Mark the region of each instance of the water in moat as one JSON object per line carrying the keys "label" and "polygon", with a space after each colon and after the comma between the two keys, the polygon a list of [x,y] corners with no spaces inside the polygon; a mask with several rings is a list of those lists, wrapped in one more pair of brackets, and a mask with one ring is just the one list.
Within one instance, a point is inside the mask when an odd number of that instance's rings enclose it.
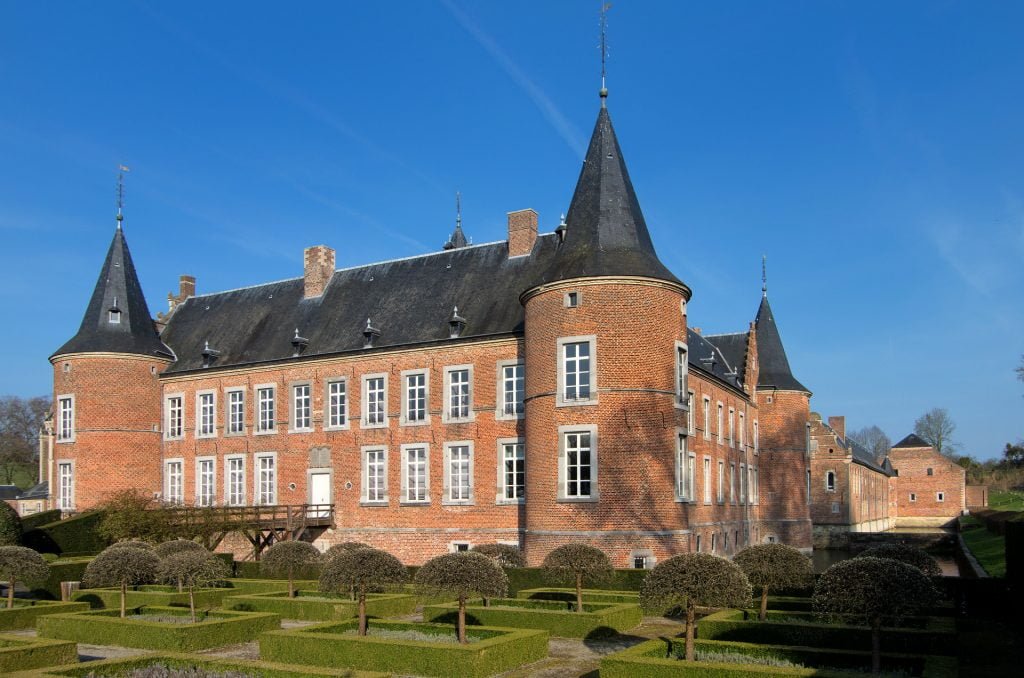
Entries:
{"label": "water in moat", "polygon": [[[835,563],[854,557],[858,553],[847,549],[815,549],[812,554],[813,569],[817,573],[823,572]],[[963,576],[954,553],[941,553],[933,555],[941,568],[944,576]],[[897,530],[889,530],[885,533],[896,535],[901,533],[914,534],[935,534],[948,533],[943,528],[929,527],[919,528],[901,528]]]}

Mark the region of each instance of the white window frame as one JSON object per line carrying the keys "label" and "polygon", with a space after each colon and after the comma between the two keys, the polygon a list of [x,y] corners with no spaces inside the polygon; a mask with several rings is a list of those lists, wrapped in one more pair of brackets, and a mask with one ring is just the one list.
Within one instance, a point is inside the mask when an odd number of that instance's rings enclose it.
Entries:
{"label": "white window frame", "polygon": [[[201,507],[211,507],[216,505],[216,458],[212,456],[203,456],[195,458],[195,505]],[[205,494],[203,464],[209,464],[209,502],[204,502]]]}
{"label": "white window frame", "polygon": [[[241,436],[246,434],[246,393],[244,388],[240,387],[232,387],[224,389],[225,411],[225,419],[224,436]],[[239,416],[237,419],[237,428],[235,427],[236,421],[235,415],[236,413],[235,405],[238,405],[237,413]],[[240,401],[235,403],[237,397]]]}
{"label": "white window frame", "polygon": [[[429,425],[430,421],[430,374],[428,369],[404,370],[400,373],[402,386],[401,399],[401,412],[400,425],[413,426]],[[414,378],[422,378],[422,385],[416,386],[415,389],[422,389],[422,409],[420,418],[412,418],[413,412],[410,407],[410,381]]]}
{"label": "white window frame", "polygon": [[[277,505],[278,501],[279,468],[277,462],[277,452],[263,452],[254,455],[254,474],[253,478],[254,482],[254,505],[265,506]],[[270,501],[265,501],[262,485],[264,470],[262,463],[265,460],[272,460],[272,469],[273,481],[270,492],[271,492]]]}
{"label": "white window frame", "polygon": [[[246,484],[247,466],[247,461],[245,455],[241,454],[229,455],[224,458],[224,504],[227,506],[245,506],[247,499]],[[236,495],[232,486],[233,478],[235,472],[230,466],[233,461],[241,461],[241,477],[238,485],[239,493]],[[236,497],[240,500],[237,502],[233,501]]]}
{"label": "white window frame", "polygon": [[[272,383],[258,384],[254,386],[255,399],[254,402],[255,419],[254,424],[254,435],[268,435],[277,433],[277,401],[276,397],[277,385]],[[269,421],[265,420],[264,413],[264,401],[262,396],[265,391],[269,391],[270,395],[270,408],[269,412],[270,416]]]}
{"label": "white window frame", "polygon": [[[497,438],[497,481],[496,504],[525,504],[526,489],[525,478],[526,469],[525,438],[517,437],[513,438]],[[513,448],[513,454],[512,461],[521,463],[523,476],[522,497],[507,497],[509,487],[506,466],[506,461],[511,458],[506,456],[509,447]],[[512,473],[517,474],[517,470]]]}
{"label": "white window frame", "polygon": [[[430,447],[428,443],[411,443],[401,445],[401,486],[400,505],[424,505],[430,503]],[[412,489],[411,484],[412,477],[410,474],[412,462],[410,454],[414,452],[423,452],[423,460],[417,461],[417,465],[422,465],[422,488],[423,496],[419,498],[410,498],[409,494]]]}
{"label": "white window frame", "polygon": [[[325,406],[324,429],[332,431],[349,429],[349,418],[348,380],[344,377],[336,377],[327,379],[325,386]],[[335,398],[340,397],[340,406],[336,407]],[[340,392],[334,392],[337,386],[340,386]]]}
{"label": "white window frame", "polygon": [[736,487],[736,466],[735,462],[730,462],[729,467],[729,471],[730,475],[729,480],[729,502],[732,506],[736,504],[736,495],[735,491]]}
{"label": "white window frame", "polygon": [[[387,428],[389,424],[388,419],[388,373],[375,373],[362,376],[361,381],[362,390],[361,405],[361,428]],[[375,404],[380,404],[379,415],[380,421],[370,422],[371,407],[370,402],[370,382],[380,380],[381,386],[379,401],[375,399]],[[375,416],[379,413],[374,411]]]}
{"label": "white window frame", "polygon": [[[184,463],[184,458],[171,458],[164,460],[163,470],[164,468],[163,498],[166,503],[174,505],[180,505],[184,504],[184,488],[185,484]],[[176,467],[179,475],[176,486],[172,482],[172,467]]]}
{"label": "white window frame", "polygon": [[827,470],[825,476],[825,492],[836,492],[837,476],[834,470]]}
{"label": "white window frame", "polygon": [[703,436],[705,440],[711,440],[711,406],[710,408],[711,401],[710,397],[704,395],[702,399],[703,405],[703,414],[704,416],[703,421],[704,427]]}
{"label": "white window frame", "polygon": [[[586,335],[560,338],[556,340],[556,367],[557,381],[556,406],[568,406],[591,405],[597,403],[597,340],[596,335]],[[577,344],[587,344],[589,365],[588,373],[588,397],[584,398],[576,397],[570,399],[566,397],[567,391],[566,381],[568,376],[566,351],[568,346]],[[577,384],[577,394],[580,386]]]}
{"label": "white window frame", "polygon": [[[441,505],[475,505],[475,460],[474,443],[470,440],[446,442],[444,446],[444,465],[443,476],[444,492]],[[454,489],[452,482],[452,452],[453,448],[466,448],[468,455],[468,478],[467,497],[453,498],[452,493]]]}
{"label": "white window frame", "polygon": [[71,511],[75,510],[75,460],[61,460],[57,462],[57,508],[63,511]]}
{"label": "white window frame", "polygon": [[724,443],[724,404],[720,401],[716,401],[716,425],[717,429],[716,434],[718,444],[721,445]]}
{"label": "white window frame", "polygon": [[[297,433],[310,432],[314,430],[313,416],[314,402],[312,385],[311,381],[306,380],[289,383],[289,433]],[[305,399],[305,422],[300,422],[300,398]]]}
{"label": "white window frame", "polygon": [[695,394],[693,390],[688,390],[687,409],[687,433],[692,436],[695,432],[695,422],[696,414],[693,409],[694,406]]}
{"label": "white window frame", "polygon": [[[361,447],[361,494],[360,503],[364,506],[387,506],[389,501],[388,466],[388,447],[379,445]],[[380,457],[381,485],[380,494],[371,498],[369,490],[369,458],[371,453]]]}
{"label": "white window frame", "polygon": [[753,419],[753,450],[755,455],[759,455],[759,424],[757,419]]}
{"label": "white window frame", "polygon": [[690,485],[688,474],[689,469],[688,462],[688,436],[684,430],[676,428],[676,440],[675,469],[676,473],[675,492],[675,500],[678,502],[687,502],[692,499],[689,493]]}
{"label": "white window frame", "polygon": [[[577,502],[584,503],[598,502],[599,498],[598,429],[597,425],[578,425],[576,426],[559,426],[558,431],[559,441],[558,486],[557,501],[569,503]],[[567,462],[568,456],[566,441],[568,436],[574,434],[589,434],[590,438],[589,454],[590,458],[589,466],[590,472],[590,493],[586,495],[581,494],[569,495]]]}
{"label": "white window frame", "polygon": [[76,404],[76,399],[74,394],[62,394],[57,396],[57,431],[56,442],[61,443],[74,443],[76,438],[75,426]]}
{"label": "white window frame", "polygon": [[748,479],[751,485],[749,494],[752,498],[752,504],[757,505],[759,504],[759,472],[758,467],[754,466],[752,467],[748,467]]}
{"label": "white window frame", "polygon": [[746,418],[744,412],[740,411],[738,414],[738,446],[740,450],[745,450],[746,442],[746,438],[745,434],[746,428]]}
{"label": "white window frame", "polygon": [[689,452],[687,457],[688,501],[691,503],[697,503],[696,482],[696,452]]}
{"label": "white window frame", "polygon": [[689,391],[688,384],[688,347],[685,342],[675,341],[674,345],[675,359],[675,406],[681,409],[685,409],[689,407],[688,398]]}
{"label": "white window frame", "polygon": [[717,503],[722,504],[724,503],[724,488],[725,462],[722,460],[718,460],[717,465],[718,473],[716,491],[716,497]]}
{"label": "white window frame", "polygon": [[[496,400],[497,404],[495,418],[499,420],[515,420],[525,418],[525,365],[523,360],[506,360],[497,362],[497,375]],[[505,371],[511,368],[520,370],[522,375],[522,389],[517,391],[514,385],[521,380],[513,377],[510,381],[506,376]],[[508,390],[506,386],[509,381],[513,382],[512,394],[518,394],[519,399],[509,404],[507,398]]]}
{"label": "white window frame", "polygon": [[912,502],[916,502],[916,493],[909,493],[909,501]]}
{"label": "white window frame", "polygon": [[735,429],[736,417],[735,408],[729,406],[728,411],[728,445],[734,449],[736,446],[736,438]]}
{"label": "white window frame", "polygon": [[[184,422],[185,418],[184,397],[184,393],[173,393],[165,395],[164,402],[164,440],[179,440],[184,438]],[[172,401],[177,401],[177,425],[175,433],[174,420],[172,417]]]}
{"label": "white window frame", "polygon": [[809,469],[805,471],[806,481],[806,485],[805,489],[806,495],[806,503],[809,504],[811,503],[812,476],[812,471]]}
{"label": "white window frame", "polygon": [[217,419],[216,415],[217,405],[216,391],[211,389],[197,391],[195,397],[195,427],[194,431],[196,439],[216,438]]}
{"label": "white window frame", "polygon": [[[474,370],[471,364],[447,366],[444,369],[444,398],[442,414],[442,421],[449,423],[456,423],[469,422],[475,420],[474,403]],[[452,374],[466,372],[467,380],[465,398],[465,414],[453,415],[453,405],[457,397],[461,400],[462,394],[458,395],[452,391],[455,386],[452,381]]]}
{"label": "white window frame", "polygon": [[748,469],[746,464],[740,462],[739,469],[739,505],[748,505],[748,500],[746,492],[747,490],[747,477]]}
{"label": "white window frame", "polygon": [[937,491],[936,494],[936,501],[944,503],[944,498],[945,492],[943,491]]}
{"label": "white window frame", "polygon": [[[466,541],[454,541],[450,542],[449,541],[448,550],[449,553],[456,553],[461,551],[463,552],[472,550],[472,542]],[[463,546],[466,548],[459,548]]]}
{"label": "white window frame", "polygon": [[710,456],[703,456],[702,477],[702,488],[703,502],[706,506],[712,504],[712,461]]}

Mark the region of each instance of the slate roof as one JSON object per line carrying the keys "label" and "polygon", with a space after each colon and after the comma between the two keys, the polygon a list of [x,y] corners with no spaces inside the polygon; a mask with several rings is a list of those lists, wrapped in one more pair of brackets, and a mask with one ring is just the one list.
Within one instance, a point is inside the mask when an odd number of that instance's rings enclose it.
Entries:
{"label": "slate roof", "polygon": [[911,433],[892,447],[895,448],[917,448],[930,447],[932,446],[914,433]]}
{"label": "slate roof", "polygon": [[812,393],[793,376],[779,332],[767,298],[766,293],[762,298],[755,320],[755,328],[757,335],[759,370],[758,387]]}
{"label": "slate roof", "polygon": [[48,481],[43,481],[34,486],[17,497],[19,499],[24,499],[47,498],[49,495],[49,490]]}
{"label": "slate roof", "polygon": [[21,493],[21,489],[15,485],[0,485],[0,500],[7,500],[14,499]]}
{"label": "slate roof", "polygon": [[734,366],[715,343],[688,328],[687,340],[688,354],[688,361],[691,366],[696,367],[713,376],[737,388],[742,390],[742,373],[734,370]]}
{"label": "slate roof", "polygon": [[[77,334],[54,353],[52,357],[65,354],[89,352],[110,352],[154,356],[171,357],[171,352],[159,337],[145,300],[123,231],[119,226],[116,230],[91,298]],[[108,322],[108,312],[114,309],[120,310],[120,323],[115,324]]]}
{"label": "slate roof", "polygon": [[822,425],[829,431],[836,436],[837,443],[845,449],[849,450],[854,462],[889,476],[895,476],[895,471],[886,456],[880,463],[875,457],[873,453],[853,439],[840,437],[836,431],[826,423],[822,422]]}
{"label": "slate roof", "polygon": [[731,333],[729,334],[708,335],[704,338],[717,347],[729,365],[737,370],[738,379],[741,380],[745,372],[747,353],[748,333]]}

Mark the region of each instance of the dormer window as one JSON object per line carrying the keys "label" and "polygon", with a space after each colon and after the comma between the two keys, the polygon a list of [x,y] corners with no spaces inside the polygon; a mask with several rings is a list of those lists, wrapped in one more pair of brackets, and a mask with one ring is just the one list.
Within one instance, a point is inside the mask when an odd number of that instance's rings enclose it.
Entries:
{"label": "dormer window", "polygon": [[108,313],[108,322],[111,324],[121,324],[121,311],[117,309],[110,309]]}

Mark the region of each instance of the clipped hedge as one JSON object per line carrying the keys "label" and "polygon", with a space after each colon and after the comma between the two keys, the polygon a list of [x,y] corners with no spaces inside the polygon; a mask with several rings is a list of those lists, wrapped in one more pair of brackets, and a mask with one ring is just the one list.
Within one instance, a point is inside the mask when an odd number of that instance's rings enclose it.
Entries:
{"label": "clipped hedge", "polygon": [[95,555],[108,546],[109,542],[99,536],[98,529],[104,513],[97,511],[93,511],[70,518],[45,524],[25,532],[22,538],[23,544],[41,553],[55,553],[59,555]]}
{"label": "clipped hedge", "polygon": [[[695,644],[696,651],[738,654],[760,658],[773,658],[803,665],[810,668],[776,667],[760,664],[745,664],[698,661],[688,662],[674,657],[684,654],[683,640],[662,638],[646,642],[623,651],[601,657],[600,672],[601,678],[681,678],[747,678],[760,675],[783,676],[813,676],[827,678],[849,678],[851,671],[863,672],[871,666],[870,652],[844,650],[697,640]],[[957,660],[952,657],[944,657],[898,654],[882,654],[882,671],[900,672],[925,678],[954,678],[958,675]]]}
{"label": "clipped hedge", "polygon": [[[545,587],[547,588],[524,589],[517,592],[516,597],[522,599],[563,601],[569,603],[575,603],[576,599],[575,589],[565,588]],[[638,604],[639,596],[638,592],[630,591],[608,591],[596,589],[582,589],[584,602],[622,603],[631,603]]]}
{"label": "clipped hedge", "polygon": [[11,672],[50,666],[74,663],[78,661],[77,644],[62,640],[51,640],[22,636],[0,635],[0,675],[7,675]]}
{"label": "clipped hedge", "polygon": [[376,630],[407,631],[434,633],[454,639],[454,627],[445,625],[375,620],[370,621],[370,635],[363,637],[354,634],[359,623],[354,620],[349,622],[320,624],[303,628],[265,633],[259,637],[261,657],[277,662],[357,667],[396,673],[429,676],[482,677],[504,672],[547,656],[548,632],[539,630],[521,630],[473,627],[469,631],[470,643],[463,645],[451,642],[410,641],[371,635]]}
{"label": "clipped hedge", "polygon": [[[258,579],[267,580],[279,579],[279,577],[261,572],[259,561],[234,561],[234,573],[236,577],[244,579]],[[296,580],[319,580],[322,568],[318,565],[295,568],[294,575]],[[287,582],[285,579],[285,586],[287,589]]]}
{"label": "clipped hedge", "polygon": [[[187,589],[179,593],[176,586],[154,585],[143,585],[129,588],[125,603],[129,607],[156,606],[189,607],[189,595]],[[88,603],[93,609],[120,609],[120,587],[105,588],[81,589],[72,594],[72,600]],[[196,608],[220,606],[224,597],[236,593],[233,588],[196,588],[194,592]]]}
{"label": "clipped hedge", "polygon": [[54,509],[24,516],[21,519],[23,530],[26,532],[54,522],[60,521],[62,513],[61,509]]}
{"label": "clipped hedge", "polygon": [[[637,603],[608,603],[584,602],[584,613],[574,612],[574,604],[558,601],[532,600],[499,598],[489,599],[486,607],[479,601],[471,601],[466,610],[466,623],[472,625],[546,630],[554,637],[584,638],[592,639],[610,636],[636,627],[642,622],[642,611]],[[458,605],[427,605],[423,609],[424,622],[456,624]]]}
{"label": "clipped hedge", "polygon": [[39,618],[37,625],[39,636],[100,645],[109,645],[184,652],[240,643],[253,640],[262,632],[280,628],[280,617],[275,614],[216,610],[200,613],[200,621],[196,623],[174,623],[138,620],[132,617],[142,614],[155,614],[163,616],[189,616],[188,608],[147,606],[131,609],[126,619],[121,619],[118,610],[104,610],[67,614],[48,615]]}
{"label": "clipped hedge", "polygon": [[9,609],[5,607],[0,608],[0,631],[28,628],[34,628],[38,617],[48,614],[77,612],[89,610],[89,604],[82,602],[64,602],[37,600],[15,599],[15,607]]}
{"label": "clipped hedge", "polygon": [[44,583],[31,591],[31,595],[36,598],[54,600],[61,600],[61,581],[81,581],[86,568],[93,557],[79,557],[77,558],[60,559],[49,563],[50,567],[49,575]]}
{"label": "clipped hedge", "polygon": [[[285,619],[307,621],[325,621],[349,619],[357,614],[357,603],[346,596],[324,593],[314,590],[305,590],[298,589],[295,598],[289,598],[286,592],[277,592],[248,595],[236,595],[227,597],[222,601],[225,609],[276,613]],[[415,596],[404,594],[368,594],[366,604],[368,617],[388,617],[411,614],[415,611],[418,602]]]}
{"label": "clipped hedge", "polygon": [[[773,645],[805,646],[836,649],[861,650],[871,649],[871,629],[866,626],[831,624],[815,622],[812,616],[797,612],[769,613],[769,619],[763,622],[757,621],[757,610],[723,610],[702,618],[697,625],[698,638],[702,640],[718,640]],[[902,653],[936,655],[956,654],[957,648],[954,620],[946,618],[927,617],[920,619],[924,628],[883,628],[881,635],[881,651],[887,653]],[[781,621],[781,617],[788,617],[788,621]],[[796,621],[805,618],[809,621]]]}
{"label": "clipped hedge", "polygon": [[[231,578],[225,582],[227,587],[233,590],[232,595],[251,595],[287,591],[288,585],[288,580]],[[312,590],[317,588],[318,580],[295,580],[296,589],[305,590]]]}

